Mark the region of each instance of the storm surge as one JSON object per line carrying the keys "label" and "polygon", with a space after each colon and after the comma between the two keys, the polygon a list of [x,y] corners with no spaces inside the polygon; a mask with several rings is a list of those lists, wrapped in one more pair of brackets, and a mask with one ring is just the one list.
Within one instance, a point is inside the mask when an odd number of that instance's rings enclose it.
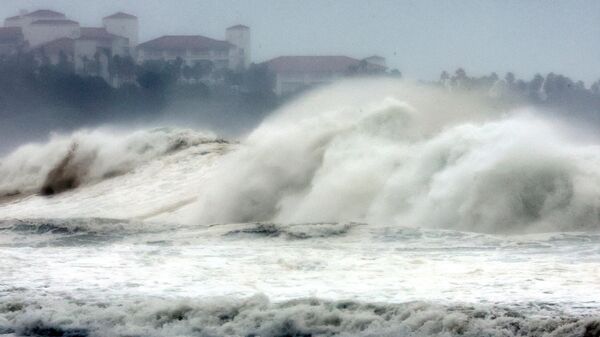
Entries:
{"label": "storm surge", "polygon": [[252,132],[237,150],[222,158],[219,168],[206,184],[189,221],[196,223],[224,223],[258,221],[271,221],[285,223],[358,221],[368,223],[497,233],[514,232],[598,230],[600,221],[600,146],[594,143],[578,141],[567,131],[567,127],[531,109],[510,110],[490,103],[483,94],[454,92],[389,80],[347,82],[312,93],[283,108]]}

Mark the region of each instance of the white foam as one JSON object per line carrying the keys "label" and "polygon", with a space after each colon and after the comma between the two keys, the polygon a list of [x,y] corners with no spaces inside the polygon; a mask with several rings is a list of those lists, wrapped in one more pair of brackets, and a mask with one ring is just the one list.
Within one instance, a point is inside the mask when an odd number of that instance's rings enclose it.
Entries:
{"label": "white foam", "polygon": [[343,83],[316,93],[284,108],[256,129],[238,150],[223,158],[216,173],[204,187],[190,221],[204,223],[218,223],[256,221],[272,221],[284,223],[326,221],[356,221],[377,224],[457,229],[484,232],[513,232],[571,230],[598,230],[600,221],[600,145],[575,143],[562,131],[562,127],[543,118],[533,111],[517,111],[509,114],[485,104],[480,97],[457,93],[449,93],[396,81],[367,81]]}

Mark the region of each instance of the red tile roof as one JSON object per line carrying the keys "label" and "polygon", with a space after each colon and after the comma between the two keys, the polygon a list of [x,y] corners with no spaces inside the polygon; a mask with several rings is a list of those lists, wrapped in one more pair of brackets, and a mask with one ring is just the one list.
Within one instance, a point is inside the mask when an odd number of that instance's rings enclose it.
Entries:
{"label": "red tile roof", "polygon": [[24,16],[33,17],[57,18],[63,18],[66,16],[62,13],[45,9],[41,10],[37,10],[33,12],[25,14]]}
{"label": "red tile roof", "polygon": [[50,10],[37,10],[35,11],[30,13],[26,13],[22,15],[11,16],[11,17],[6,18],[6,20],[12,20],[19,19],[23,17],[46,18],[65,18],[65,16],[63,13],[57,12]]}
{"label": "red tile roof", "polygon": [[23,33],[20,27],[0,27],[0,42],[16,42],[24,40]]}
{"label": "red tile roof", "polygon": [[249,27],[244,25],[239,24],[237,25],[231,26],[226,29],[249,29]]}
{"label": "red tile roof", "polygon": [[104,19],[137,19],[137,17],[133,15],[122,12],[118,12],[111,15],[104,17]]}
{"label": "red tile roof", "polygon": [[78,22],[71,20],[37,20],[33,22],[32,21],[32,25],[74,25],[72,24],[78,25]]}
{"label": "red tile roof", "polygon": [[95,40],[112,40],[120,37],[114,34],[109,33],[105,28],[99,27],[81,27],[81,33],[80,38],[82,39]]}
{"label": "red tile roof", "polygon": [[272,71],[279,72],[301,72],[306,73],[315,72],[343,72],[348,70],[352,66],[357,66],[360,62],[359,60],[345,56],[281,56],[266,62],[268,66]]}
{"label": "red tile roof", "polygon": [[220,40],[217,40],[203,36],[197,35],[177,35],[175,36],[164,36],[142,43],[137,47],[141,49],[152,50],[203,50],[201,51],[210,50],[228,50],[232,45],[228,42]]}

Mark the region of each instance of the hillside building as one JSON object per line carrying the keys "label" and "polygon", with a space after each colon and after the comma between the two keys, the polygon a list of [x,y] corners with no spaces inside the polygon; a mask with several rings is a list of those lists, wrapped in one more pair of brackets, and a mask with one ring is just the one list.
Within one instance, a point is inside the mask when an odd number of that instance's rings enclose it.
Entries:
{"label": "hillside building", "polygon": [[282,56],[270,60],[266,62],[268,68],[275,76],[275,93],[278,95],[284,95],[296,92],[308,87],[330,83],[347,76],[356,73],[377,73],[386,71],[385,63],[385,59],[376,59],[377,63],[371,63],[370,58],[360,60],[345,56]]}
{"label": "hillside building", "polygon": [[70,20],[62,13],[45,9],[35,11],[30,13],[23,11],[18,15],[5,19],[4,26],[0,31],[0,51],[13,52],[27,48],[33,52],[40,62],[48,62],[55,65],[62,60],[72,63],[76,72],[83,73],[90,73],[108,78],[108,65],[110,58],[116,55],[123,56],[133,56],[138,39],[138,31],[137,18],[132,15],[120,12],[104,17],[102,21],[103,27],[81,27],[77,21]]}
{"label": "hillside building", "polygon": [[180,58],[186,65],[191,66],[200,62],[210,62],[215,69],[244,69],[250,64],[250,29],[246,26],[238,25],[227,28],[226,33],[226,40],[219,40],[200,35],[173,35],[163,36],[140,44],[137,48],[137,57],[139,64],[149,60],[160,60],[171,61]]}

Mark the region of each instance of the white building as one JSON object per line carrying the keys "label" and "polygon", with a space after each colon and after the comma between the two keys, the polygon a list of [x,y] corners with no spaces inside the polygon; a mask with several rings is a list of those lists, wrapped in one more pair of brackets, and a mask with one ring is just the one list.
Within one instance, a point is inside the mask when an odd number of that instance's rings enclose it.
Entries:
{"label": "white building", "polygon": [[296,92],[309,87],[317,85],[327,84],[349,75],[363,72],[376,73],[385,71],[386,67],[379,64],[369,63],[368,59],[361,60],[352,58],[345,56],[281,56],[266,62],[268,68],[275,76],[275,93],[278,95],[284,95]]}
{"label": "white building", "polygon": [[20,15],[7,18],[4,23],[5,27],[17,27],[21,28],[23,34],[30,47],[34,47],[41,44],[57,39],[65,37],[73,38],[77,38],[79,34],[79,23],[67,19],[65,14],[49,10],[37,10],[30,13],[25,11],[21,11]]}
{"label": "white building", "polygon": [[244,25],[235,25],[226,29],[226,41],[233,45],[230,51],[230,68],[235,69],[244,69],[248,67],[251,61],[251,51],[250,28]]}
{"label": "white building", "polygon": [[47,62],[54,65],[60,63],[61,57],[65,57],[67,61],[74,64],[75,62],[75,46],[74,39],[68,38],[65,37],[48,42],[36,47],[32,51],[37,60],[42,64]]}
{"label": "white building", "polygon": [[[120,12],[103,18],[103,27],[81,27],[79,23],[69,19],[62,13],[49,10],[37,10],[30,13],[23,11],[19,15],[8,18],[4,21],[5,27],[0,32],[0,49],[13,50],[12,45],[19,44],[19,31],[23,39],[22,44],[31,49],[40,61],[56,64],[65,58],[74,65],[74,70],[83,73],[90,72],[108,79],[108,66],[110,58],[116,55],[123,56],[131,55],[135,48],[138,38],[138,25],[136,16]],[[10,48],[1,44],[4,40],[11,44]]]}
{"label": "white building", "polygon": [[53,41],[65,38],[72,39],[81,39],[88,42],[94,40],[97,45],[105,48],[113,43],[108,43],[107,40],[117,41],[115,47],[119,49],[110,53],[114,54],[123,54],[123,49],[122,45],[123,39],[127,40],[125,51],[130,50],[134,50],[138,40],[138,27],[137,18],[132,15],[120,12],[114,14],[103,18],[103,28],[82,28],[78,22],[69,19],[62,13],[49,10],[37,10],[30,13],[22,11],[20,15],[5,19],[5,27],[11,27],[20,28],[29,47],[34,48]]}
{"label": "white building", "polygon": [[121,12],[117,12],[117,13],[104,17],[102,21],[103,25],[107,32],[115,35],[124,37],[128,39],[129,43],[129,47],[132,53],[134,52],[138,44],[139,36],[138,38],[139,30],[139,26],[137,17],[133,15]]}
{"label": "white building", "polygon": [[108,33],[104,28],[90,27],[81,27],[79,37],[76,38],[64,37],[44,43],[33,48],[33,52],[40,61],[55,64],[60,62],[61,57],[66,57],[66,60],[73,63],[75,71],[81,73],[93,73],[108,79],[108,66],[110,58],[116,55],[123,56],[129,55],[129,40],[123,37]]}
{"label": "white building", "polygon": [[70,38],[74,39],[80,37],[80,26],[78,22],[65,19],[60,20],[37,20],[32,22],[23,28],[25,38],[28,42],[30,47],[32,48],[51,41],[62,38]]}
{"label": "white building", "polygon": [[75,60],[75,67],[76,71],[85,72],[86,62],[95,62],[99,59],[101,67],[100,72],[105,78],[108,73],[108,63],[110,58],[117,55],[122,56],[128,56],[130,51],[129,44],[129,40],[124,37],[109,33],[106,29],[94,27],[83,27],[79,38],[74,40]]}
{"label": "white building", "polygon": [[200,62],[211,62],[216,70],[225,68],[234,69],[246,68],[250,62],[250,29],[242,24],[237,26],[229,27],[226,32],[226,40],[218,40],[199,35],[176,35],[164,36],[139,44],[137,50],[137,54],[138,62],[142,63],[149,60],[164,60],[166,61],[175,60],[179,58],[183,60],[186,65],[191,66]]}

